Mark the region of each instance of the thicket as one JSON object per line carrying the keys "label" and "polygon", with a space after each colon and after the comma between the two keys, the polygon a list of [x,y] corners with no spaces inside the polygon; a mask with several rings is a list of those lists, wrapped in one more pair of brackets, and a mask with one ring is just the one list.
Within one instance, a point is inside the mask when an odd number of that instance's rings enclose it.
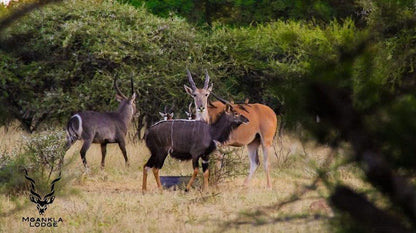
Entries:
{"label": "thicket", "polygon": [[159,18],[149,13],[143,8],[137,9],[127,5],[114,3],[90,1],[69,1],[61,5],[52,5],[30,14],[10,27],[2,33],[0,48],[0,73],[3,78],[0,85],[1,103],[1,123],[5,124],[17,118],[27,131],[32,131],[43,125],[52,123],[63,125],[72,112],[83,110],[108,111],[117,108],[114,96],[113,80],[118,77],[122,89],[128,94],[130,77],[132,77],[138,94],[137,103],[139,114],[139,127],[145,121],[149,124],[159,119],[158,113],[166,105],[175,105],[175,116],[184,116],[183,112],[191,100],[183,90],[183,84],[187,84],[185,68],[189,68],[195,75],[197,82],[202,83],[205,68],[207,69],[214,84],[214,92],[237,101],[249,98],[251,102],[260,102],[270,105],[276,112],[280,111],[282,95],[272,91],[268,84],[272,80],[276,80],[282,85],[279,91],[287,87],[285,81],[290,77],[301,77],[308,71],[310,62],[316,59],[337,59],[333,47],[350,39],[356,30],[352,21],[347,19],[344,23],[333,22],[330,26],[322,28],[306,22],[279,21],[262,26],[233,29],[219,25],[210,31],[199,31],[182,19],[175,16],[169,19]]}
{"label": "thicket", "polygon": [[159,16],[166,17],[170,17],[173,15],[179,15],[185,18],[191,23],[195,23],[202,26],[206,24],[211,25],[215,23],[219,23],[237,26],[245,26],[258,24],[280,20],[294,19],[295,20],[313,20],[321,22],[330,22],[333,18],[342,19],[349,18],[361,19],[361,12],[362,8],[352,0],[344,0],[340,1],[328,0],[312,1],[314,0],[260,0],[252,1],[230,0],[200,0],[202,1],[186,0],[173,1],[167,0],[118,0],[119,2],[131,4],[136,7],[140,7],[144,6],[151,12]]}
{"label": "thicket", "polygon": [[[65,145],[65,133],[61,130],[47,130],[42,132],[31,134],[30,136],[22,138],[21,147],[15,148],[11,150],[0,150],[0,194],[14,195],[27,190],[27,181],[25,178],[25,172],[28,172],[28,176],[35,180],[37,188],[44,191],[49,191],[49,184],[55,177],[59,176],[64,165]],[[62,187],[62,184],[68,181],[61,181],[59,185]]]}
{"label": "thicket", "polygon": [[[416,113],[415,102],[416,91],[414,66],[416,54],[415,45],[416,23],[414,2],[406,1],[395,2],[389,1],[365,1],[370,13],[367,19],[368,26],[362,34],[354,33],[354,40],[349,40],[337,47],[338,59],[333,61],[317,60],[312,63],[310,71],[293,90],[294,94],[287,94],[287,106],[298,106],[287,108],[293,121],[301,124],[311,137],[334,148],[346,148],[350,155],[349,160],[362,169],[365,175],[362,179],[369,183],[378,197],[367,195],[340,182],[330,182],[323,171],[319,177],[329,185],[331,191],[330,200],[332,205],[341,211],[334,224],[347,223],[345,227],[335,227],[340,232],[412,232],[416,226],[416,192],[413,179],[416,165],[414,140],[416,127],[413,117]],[[320,121],[317,123],[314,116],[319,116]]]}

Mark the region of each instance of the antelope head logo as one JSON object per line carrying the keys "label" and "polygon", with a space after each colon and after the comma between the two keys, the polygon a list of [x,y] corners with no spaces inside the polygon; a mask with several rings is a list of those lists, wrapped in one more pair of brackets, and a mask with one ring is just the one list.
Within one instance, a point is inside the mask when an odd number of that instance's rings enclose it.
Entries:
{"label": "antelope head logo", "polygon": [[51,189],[50,193],[46,195],[45,195],[43,199],[39,194],[35,192],[35,186],[36,184],[34,180],[28,176],[27,170],[25,170],[25,178],[30,181],[31,185],[30,190],[30,201],[36,204],[38,210],[40,215],[43,215],[46,210],[48,205],[53,203],[53,202],[55,198],[54,193],[55,193],[54,188],[55,183],[61,179],[61,174],[59,174],[59,177],[53,180],[51,184]]}

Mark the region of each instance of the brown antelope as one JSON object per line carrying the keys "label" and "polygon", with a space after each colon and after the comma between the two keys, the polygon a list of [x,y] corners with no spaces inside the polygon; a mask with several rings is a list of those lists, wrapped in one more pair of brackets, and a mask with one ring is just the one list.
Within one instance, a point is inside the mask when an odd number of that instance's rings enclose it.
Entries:
{"label": "brown antelope", "polygon": [[[225,145],[239,147],[247,145],[248,155],[250,162],[250,166],[249,173],[244,182],[245,185],[248,185],[259,164],[258,148],[261,144],[263,153],[263,163],[266,175],[267,187],[271,188],[270,172],[268,160],[268,156],[271,152],[272,142],[277,129],[277,118],[275,112],[269,107],[265,105],[257,103],[248,104],[233,104],[231,105],[235,111],[244,116],[249,120],[249,123],[240,126],[231,133],[229,139],[223,144]],[[197,110],[197,119],[203,120],[210,123],[216,122],[218,113],[222,110],[227,102],[223,100],[221,102],[217,101],[208,103],[208,97],[211,93],[213,85],[209,85],[209,76],[206,71],[204,87],[200,89],[197,88],[192,78],[191,73],[187,69],[187,74],[191,87],[185,86],[186,92],[193,97]]]}
{"label": "brown antelope", "polygon": [[86,111],[77,113],[71,117],[67,125],[67,149],[78,140],[83,140],[83,144],[80,152],[81,158],[85,168],[88,170],[87,160],[85,156],[87,151],[92,143],[97,143],[101,145],[102,156],[101,167],[103,169],[105,165],[106,147],[108,143],[118,143],[124,157],[126,166],[129,165],[127,154],[125,147],[125,139],[128,127],[136,111],[135,101],[136,95],[133,88],[133,82],[131,79],[131,87],[132,95],[127,97],[119,90],[116,78],[113,83],[117,93],[116,98],[120,103],[117,111],[113,112],[104,112]]}
{"label": "brown antelope", "polygon": [[159,113],[162,118],[162,120],[173,120],[174,114],[173,110],[174,106],[173,104],[171,108],[170,107],[168,111],[167,106],[164,107],[164,112],[159,112]]}

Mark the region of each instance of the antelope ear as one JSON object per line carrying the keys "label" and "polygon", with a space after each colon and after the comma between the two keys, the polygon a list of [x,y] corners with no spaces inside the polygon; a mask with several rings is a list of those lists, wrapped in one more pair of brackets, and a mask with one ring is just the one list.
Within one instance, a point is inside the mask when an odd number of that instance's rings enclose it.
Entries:
{"label": "antelope ear", "polygon": [[118,102],[122,102],[124,99],[125,101],[124,97],[120,96],[122,95],[116,94],[116,99]]}
{"label": "antelope ear", "polygon": [[164,117],[166,115],[164,113],[160,112],[159,111],[160,116]]}
{"label": "antelope ear", "polygon": [[174,112],[173,113],[172,111],[171,116],[174,117]]}
{"label": "antelope ear", "polygon": [[193,90],[189,87],[186,85],[184,85],[185,90],[189,95],[193,96]]}
{"label": "antelope ear", "polygon": [[211,83],[210,87],[208,89],[209,92],[211,92],[213,88],[213,83]]}

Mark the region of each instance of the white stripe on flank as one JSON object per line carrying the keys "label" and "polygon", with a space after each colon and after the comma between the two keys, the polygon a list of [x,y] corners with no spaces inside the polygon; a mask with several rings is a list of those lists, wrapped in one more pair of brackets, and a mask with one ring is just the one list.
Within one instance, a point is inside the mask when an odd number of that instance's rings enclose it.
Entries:
{"label": "white stripe on flank", "polygon": [[79,123],[79,128],[77,129],[77,133],[76,131],[78,137],[81,137],[82,131],[82,120],[80,115],[78,114],[76,114],[72,116],[71,119],[75,117],[78,119]]}
{"label": "white stripe on flank", "polygon": [[173,120],[168,120],[170,121],[166,120],[162,120],[155,123],[150,127],[152,127],[157,125],[163,122],[167,122],[165,121],[170,122],[176,121],[178,122],[180,121],[185,122],[196,122],[200,120],[193,119],[195,120],[183,119],[175,119]]}

